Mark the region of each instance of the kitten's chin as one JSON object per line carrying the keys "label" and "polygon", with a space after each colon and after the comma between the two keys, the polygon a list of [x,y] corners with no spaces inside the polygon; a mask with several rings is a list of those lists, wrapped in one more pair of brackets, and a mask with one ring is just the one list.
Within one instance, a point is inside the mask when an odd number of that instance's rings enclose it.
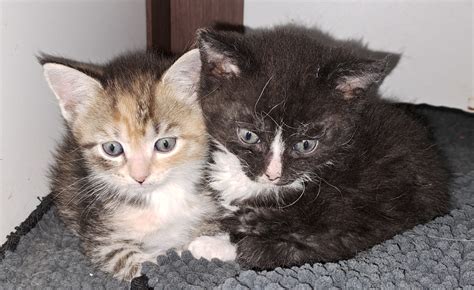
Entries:
{"label": "kitten's chin", "polygon": [[130,184],[127,189],[128,191],[132,191],[135,193],[140,193],[138,194],[144,193],[142,194],[153,192],[157,188],[160,186],[156,184]]}
{"label": "kitten's chin", "polygon": [[284,187],[289,185],[293,183],[294,181],[292,182],[287,180],[283,180],[279,179],[278,181],[272,181],[267,178],[263,175],[262,176],[258,176],[255,181],[263,185],[278,187]]}

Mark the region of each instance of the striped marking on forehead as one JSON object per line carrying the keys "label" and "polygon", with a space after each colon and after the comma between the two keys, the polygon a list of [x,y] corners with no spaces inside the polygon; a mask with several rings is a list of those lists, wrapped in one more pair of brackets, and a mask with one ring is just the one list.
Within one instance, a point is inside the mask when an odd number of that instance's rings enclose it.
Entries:
{"label": "striped marking on forehead", "polygon": [[145,124],[152,117],[151,115],[153,103],[151,100],[153,100],[153,98],[149,98],[141,97],[137,99],[137,104],[136,117],[137,121],[142,123]]}
{"label": "striped marking on forehead", "polygon": [[135,122],[146,124],[149,119],[152,118],[153,108],[155,102],[154,89],[156,81],[153,76],[143,73],[145,74],[137,74],[130,76],[130,80],[127,81],[121,80],[122,82],[115,85],[112,91],[114,98],[114,108],[117,109],[120,114]]}
{"label": "striped marking on forehead", "polygon": [[114,120],[116,124],[120,127],[125,127],[127,136],[132,140],[140,138],[144,136],[146,132],[146,128],[152,119],[152,113],[150,109],[151,104],[143,97],[136,97],[129,95],[124,94],[120,96],[116,104],[114,114]]}

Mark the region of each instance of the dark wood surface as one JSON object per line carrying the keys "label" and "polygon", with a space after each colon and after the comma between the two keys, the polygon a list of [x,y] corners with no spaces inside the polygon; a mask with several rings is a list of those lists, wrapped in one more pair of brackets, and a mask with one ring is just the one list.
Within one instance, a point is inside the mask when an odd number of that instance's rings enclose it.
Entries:
{"label": "dark wood surface", "polygon": [[173,53],[181,53],[187,50],[193,45],[196,30],[201,27],[205,27],[217,22],[238,25],[243,25],[243,10],[244,0],[147,0],[147,47],[150,49],[158,49]]}

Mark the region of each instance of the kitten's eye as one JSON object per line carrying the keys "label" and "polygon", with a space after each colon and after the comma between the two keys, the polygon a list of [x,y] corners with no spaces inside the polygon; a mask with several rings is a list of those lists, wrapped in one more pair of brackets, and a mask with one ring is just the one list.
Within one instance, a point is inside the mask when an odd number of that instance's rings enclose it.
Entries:
{"label": "kitten's eye", "polygon": [[176,138],[174,137],[168,137],[166,138],[162,138],[156,141],[155,145],[155,149],[160,152],[170,152],[175,147],[176,143]]}
{"label": "kitten's eye", "polygon": [[120,155],[124,152],[123,149],[122,145],[118,142],[114,141],[110,141],[102,144],[102,148],[107,155],[114,157],[116,157]]}
{"label": "kitten's eye", "polygon": [[260,142],[260,137],[259,139],[258,135],[253,132],[246,129],[239,129],[238,131],[238,135],[241,141],[247,144],[256,144]]}
{"label": "kitten's eye", "polygon": [[314,151],[316,148],[318,144],[318,140],[302,140],[302,141],[295,144],[294,143],[293,150],[300,154],[308,154]]}

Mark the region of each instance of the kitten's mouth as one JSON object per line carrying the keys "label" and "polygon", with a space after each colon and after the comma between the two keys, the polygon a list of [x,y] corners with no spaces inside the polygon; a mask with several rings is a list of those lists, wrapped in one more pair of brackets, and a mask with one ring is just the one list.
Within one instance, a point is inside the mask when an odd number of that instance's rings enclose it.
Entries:
{"label": "kitten's mouth", "polygon": [[127,191],[128,194],[137,196],[142,197],[149,197],[157,195],[160,195],[163,191],[163,184],[155,184],[157,183],[153,184],[133,186],[133,188],[129,188]]}
{"label": "kitten's mouth", "polygon": [[135,183],[137,184],[133,184],[129,185],[134,191],[146,193],[145,192],[153,191],[157,186],[156,184],[141,184]]}
{"label": "kitten's mouth", "polygon": [[272,183],[276,186],[280,186],[281,187],[287,186],[293,183],[294,182],[286,181],[280,181],[276,183]]}
{"label": "kitten's mouth", "polygon": [[290,185],[292,182],[288,180],[284,180],[280,178],[274,180],[270,180],[269,178],[264,175],[260,176],[259,176],[256,181],[262,184],[273,186],[283,187],[284,186]]}

